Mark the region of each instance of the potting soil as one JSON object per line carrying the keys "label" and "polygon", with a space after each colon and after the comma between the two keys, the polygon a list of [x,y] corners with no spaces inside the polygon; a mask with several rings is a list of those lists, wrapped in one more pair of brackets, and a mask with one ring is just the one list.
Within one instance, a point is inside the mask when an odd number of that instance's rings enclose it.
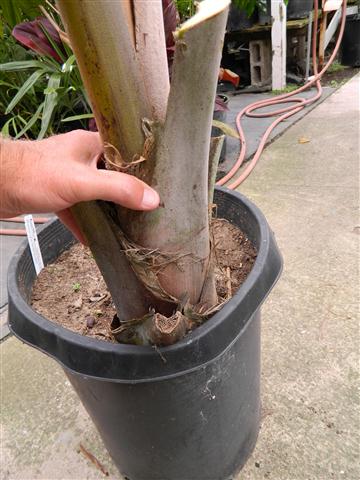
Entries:
{"label": "potting soil", "polygon": [[[80,334],[111,342],[116,342],[110,332],[110,325],[116,312],[105,283],[101,274],[89,249],[81,244],[76,244],[57,258],[55,262],[45,267],[40,273],[35,282],[32,293],[31,304],[36,311],[48,319]],[[213,219],[212,226],[216,261],[215,272],[217,292],[220,299],[227,300],[234,294],[249,274],[256,258],[256,250],[247,237],[237,227],[222,219]]]}

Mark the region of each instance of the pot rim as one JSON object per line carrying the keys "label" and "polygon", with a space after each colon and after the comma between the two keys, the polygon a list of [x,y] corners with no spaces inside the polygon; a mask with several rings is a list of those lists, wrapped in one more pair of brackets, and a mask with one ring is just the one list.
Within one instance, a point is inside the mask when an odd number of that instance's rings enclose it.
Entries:
{"label": "pot rim", "polygon": [[[50,321],[32,309],[19,285],[18,272],[19,263],[29,252],[27,240],[22,243],[10,262],[8,273],[9,311],[9,328],[14,335],[24,342],[33,346],[54,358],[66,368],[76,373],[94,378],[117,382],[135,383],[173,377],[202,367],[212,361],[225,352],[235,339],[244,332],[249,322],[262,304],[280,275],[282,268],[282,260],[271,231],[263,214],[253,203],[241,194],[222,187],[216,187],[217,194],[232,197],[242,204],[254,218],[259,228],[259,242],[257,258],[249,275],[232,298],[215,315],[175,344],[164,347],[141,346],[112,343],[81,335]],[[220,335],[225,328],[220,328],[226,319],[235,315],[239,318],[239,307],[243,303],[244,310],[234,332],[220,349],[214,344],[218,342],[216,331]],[[51,224],[42,226],[39,232],[39,242],[50,227],[61,223],[55,219]],[[89,356],[89,361],[80,365],[74,356],[76,352]],[[205,345],[205,338],[210,335],[210,345]],[[144,368],[150,372],[145,372],[143,367],[147,364],[153,368]],[[190,353],[193,358],[189,360],[186,356]],[[128,361],[129,369],[123,367]],[[163,358],[168,359],[165,364]],[[261,275],[262,281],[258,282]],[[158,375],[154,374],[159,369]]]}

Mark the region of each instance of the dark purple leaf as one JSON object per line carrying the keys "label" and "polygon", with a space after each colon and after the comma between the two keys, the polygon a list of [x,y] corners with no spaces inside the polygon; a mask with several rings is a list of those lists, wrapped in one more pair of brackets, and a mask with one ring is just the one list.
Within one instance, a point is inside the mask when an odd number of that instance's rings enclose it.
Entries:
{"label": "dark purple leaf", "polygon": [[179,17],[176,6],[173,0],[162,0],[163,12],[164,24],[166,43],[167,48],[174,46],[175,44],[173,33],[176,29],[177,25],[179,21]]}
{"label": "dark purple leaf", "polygon": [[58,33],[49,20],[43,17],[37,17],[35,20],[21,23],[15,26],[12,33],[16,40],[26,47],[40,54],[51,56],[60,63],[62,63],[61,58],[51,45],[43,30],[44,28],[54,42],[58,45],[61,50],[63,50],[62,42]]}
{"label": "dark purple leaf", "polygon": [[164,25],[166,44],[166,48],[169,68],[170,72],[174,56],[175,48],[175,43],[173,33],[176,29],[177,25],[180,20],[178,12],[174,0],[162,0],[163,12]]}
{"label": "dark purple leaf", "polygon": [[97,132],[98,130],[95,118],[91,118],[88,123],[88,130],[92,131],[93,132]]}
{"label": "dark purple leaf", "polygon": [[227,105],[224,100],[221,96],[217,95],[215,100],[214,111],[225,111],[229,110]]}

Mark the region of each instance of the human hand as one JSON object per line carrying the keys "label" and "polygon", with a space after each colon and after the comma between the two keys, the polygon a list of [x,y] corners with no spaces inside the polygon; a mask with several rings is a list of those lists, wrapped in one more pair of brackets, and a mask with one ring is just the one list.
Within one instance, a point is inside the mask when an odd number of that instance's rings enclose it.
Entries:
{"label": "human hand", "polygon": [[151,210],[159,206],[159,194],[142,181],[128,174],[97,169],[97,163],[103,151],[103,146],[98,133],[81,130],[76,130],[65,134],[57,135],[41,141],[22,141],[0,140],[0,217],[7,218],[25,213],[40,213],[55,212],[80,240],[84,240],[69,209],[68,208],[76,203],[98,199],[110,201],[134,210]]}

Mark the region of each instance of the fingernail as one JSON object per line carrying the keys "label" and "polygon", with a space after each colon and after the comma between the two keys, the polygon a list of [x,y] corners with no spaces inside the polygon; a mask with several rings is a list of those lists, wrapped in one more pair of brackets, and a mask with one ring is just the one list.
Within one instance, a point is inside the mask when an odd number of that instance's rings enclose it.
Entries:
{"label": "fingernail", "polygon": [[141,207],[145,209],[151,208],[155,208],[159,205],[159,201],[160,201],[158,193],[154,190],[150,188],[144,188],[144,190]]}

